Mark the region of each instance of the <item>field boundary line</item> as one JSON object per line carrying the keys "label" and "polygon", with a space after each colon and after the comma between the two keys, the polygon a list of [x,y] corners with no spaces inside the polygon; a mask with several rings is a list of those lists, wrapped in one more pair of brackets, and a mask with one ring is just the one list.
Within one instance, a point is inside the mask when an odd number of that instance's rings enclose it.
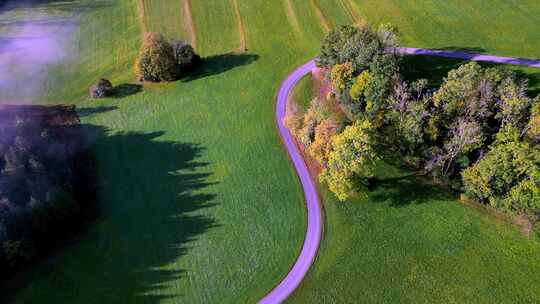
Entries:
{"label": "field boundary line", "polygon": [[287,18],[294,31],[299,32],[300,32],[300,25],[293,5],[291,1],[292,0],[284,0]]}
{"label": "field boundary line", "polygon": [[196,28],[195,26],[192,15],[192,9],[191,0],[181,0],[182,2],[183,21],[185,31],[186,31],[190,41],[191,44],[196,50],[197,44]]}
{"label": "field boundary line", "polygon": [[240,8],[238,2],[238,0],[231,0],[232,2],[233,8],[235,13],[237,26],[239,37],[239,46],[237,50],[237,52],[241,53],[245,53],[247,50],[247,46],[245,32],[244,25],[241,16]]}
{"label": "field boundary line", "polygon": [[332,27],[333,27],[332,24],[324,14],[317,0],[310,0],[312,6],[318,19],[320,24],[325,32],[329,32]]}

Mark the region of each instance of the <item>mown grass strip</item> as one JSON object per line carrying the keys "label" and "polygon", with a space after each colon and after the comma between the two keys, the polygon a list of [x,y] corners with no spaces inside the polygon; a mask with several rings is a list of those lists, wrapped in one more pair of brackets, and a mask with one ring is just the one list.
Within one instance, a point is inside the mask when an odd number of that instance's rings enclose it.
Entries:
{"label": "mown grass strip", "polygon": [[300,32],[300,27],[299,22],[297,17],[292,3],[291,0],[284,0],[285,8],[286,15],[289,22],[294,31],[299,32]]}
{"label": "mown grass strip", "polygon": [[321,26],[325,32],[329,32],[330,30],[333,26],[326,16],[325,15],[320,6],[317,0],[312,0],[310,1],[315,12],[319,20]]}
{"label": "mown grass strip", "polygon": [[349,17],[353,24],[358,25],[362,25],[364,22],[362,18],[359,13],[359,9],[357,5],[357,4],[350,0],[340,0],[340,3],[346,13]]}
{"label": "mown grass strip", "polygon": [[141,29],[143,33],[147,32],[147,29],[145,17],[146,17],[145,12],[145,5],[144,0],[139,0],[138,3],[138,10],[139,14],[138,15],[141,28]]}
{"label": "mown grass strip", "polygon": [[240,52],[246,52],[247,50],[247,45],[244,26],[242,20],[239,6],[237,0],[232,0],[232,3],[234,8],[237,24],[239,36],[239,46],[237,51]]}
{"label": "mown grass strip", "polygon": [[195,48],[197,47],[197,38],[195,25],[193,21],[192,12],[191,1],[189,0],[182,0],[182,6],[183,10],[182,11],[184,28],[187,33],[189,41],[190,41],[191,45]]}

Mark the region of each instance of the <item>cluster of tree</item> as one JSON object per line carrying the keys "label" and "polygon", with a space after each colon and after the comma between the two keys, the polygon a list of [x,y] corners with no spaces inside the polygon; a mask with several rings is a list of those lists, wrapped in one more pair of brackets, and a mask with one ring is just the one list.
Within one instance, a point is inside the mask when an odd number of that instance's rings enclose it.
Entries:
{"label": "cluster of tree", "polygon": [[0,111],[0,271],[4,276],[17,268],[24,266],[33,259],[38,257],[61,241],[71,237],[82,228],[83,224],[97,215],[96,187],[93,161],[81,138],[81,129],[74,107],[64,107],[4,106]]}
{"label": "cluster of tree", "polygon": [[135,65],[138,78],[142,81],[158,82],[165,81],[173,81],[181,78],[191,71],[201,62],[200,56],[196,54],[192,46],[182,41],[169,41],[160,34],[156,33],[146,33],[144,37],[141,49]]}
{"label": "cluster of tree", "polygon": [[[427,79],[405,82],[400,73],[400,57],[393,52],[398,43],[398,33],[393,27],[385,25],[376,30],[370,26],[361,27],[343,26],[330,32],[324,42],[318,62],[319,67],[325,68],[334,93],[326,101],[314,100],[308,113],[296,113],[287,118],[287,124],[292,131],[324,167],[321,178],[341,201],[351,194],[362,190],[371,181],[378,158],[403,159],[406,165],[431,175],[435,178],[463,191],[468,197],[504,210],[521,213],[538,219],[540,214],[540,96],[533,99],[527,96],[528,82],[516,76],[513,72],[500,68],[483,68],[473,61],[449,72],[439,88],[430,88]],[[336,120],[336,112],[341,112],[346,119]],[[312,108],[329,110],[315,112]]]}

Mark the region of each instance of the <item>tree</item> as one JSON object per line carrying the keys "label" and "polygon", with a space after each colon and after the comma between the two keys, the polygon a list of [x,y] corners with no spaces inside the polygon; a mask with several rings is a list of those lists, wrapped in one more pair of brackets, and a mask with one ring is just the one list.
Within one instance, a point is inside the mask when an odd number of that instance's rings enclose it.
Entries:
{"label": "tree", "polygon": [[487,154],[478,163],[462,171],[463,188],[466,195],[471,198],[483,203],[487,203],[494,207],[509,211],[538,216],[540,212],[540,149],[521,139],[521,133],[514,125],[508,124],[502,128]]}
{"label": "tree", "polygon": [[358,28],[348,25],[344,25],[330,31],[324,40],[322,45],[320,54],[317,60],[317,66],[322,67],[330,68],[339,63],[344,63],[340,61],[340,54],[345,44],[350,38],[358,32]]}
{"label": "tree", "polygon": [[529,121],[527,125],[527,135],[530,140],[535,143],[540,143],[540,95],[538,95],[535,99],[533,104],[531,108],[531,113]]}
{"label": "tree", "polygon": [[500,83],[499,90],[500,98],[498,104],[499,110],[495,117],[500,120],[502,125],[511,124],[526,133],[526,126],[529,121],[530,114],[529,110],[533,101],[526,95],[527,86],[526,82],[517,83],[511,78],[507,78]]}
{"label": "tree", "polygon": [[332,67],[331,74],[331,83],[334,93],[340,94],[347,88],[348,84],[353,78],[354,70],[351,62],[347,62],[342,64],[337,64]]}
{"label": "tree", "polygon": [[200,56],[197,54],[192,46],[182,41],[172,41],[171,44],[173,50],[174,56],[177,66],[177,73],[179,78],[186,73],[190,71],[199,64],[201,60]]}
{"label": "tree", "polygon": [[374,147],[374,143],[371,134],[370,136],[372,125],[368,120],[357,121],[352,125],[345,128],[343,132],[332,137],[332,148],[328,158],[328,165],[323,171],[320,176],[321,181],[327,183],[331,191],[336,195],[339,200],[343,201],[347,199],[351,193],[363,185],[367,184],[369,178],[373,177],[375,169],[376,160],[379,159]]}
{"label": "tree", "polygon": [[307,148],[311,145],[315,139],[315,135],[316,127],[323,121],[328,118],[332,115],[332,111],[328,103],[318,98],[316,98],[311,101],[310,106],[308,110],[304,116],[302,127],[298,135],[300,142],[304,144]]}
{"label": "tree", "polygon": [[350,90],[350,95],[353,100],[353,101],[358,102],[365,99],[365,94],[364,94],[369,84],[373,81],[373,77],[371,73],[367,70],[364,70],[360,75],[355,78]]}
{"label": "tree", "polygon": [[136,64],[136,73],[139,78],[144,81],[158,82],[163,81],[172,81],[176,79],[177,69],[177,60],[176,62],[174,51],[171,45],[161,34],[155,33],[146,33],[144,37],[142,46]]}
{"label": "tree", "polygon": [[391,136],[388,139],[392,145],[396,145],[402,155],[412,157],[418,147],[426,140],[424,135],[429,114],[429,107],[431,103],[431,95],[424,93],[427,86],[427,80],[421,79],[410,84],[397,78],[394,82],[392,93],[388,101],[388,110],[386,116],[387,123],[389,127]]}
{"label": "tree", "polygon": [[360,73],[364,70],[368,69],[373,60],[376,56],[384,54],[386,51],[386,47],[370,25],[366,26],[360,27],[356,33],[346,41],[339,53],[339,63],[350,62],[352,63],[356,74]]}
{"label": "tree", "polygon": [[332,145],[331,138],[340,131],[341,127],[339,123],[332,116],[322,121],[315,129],[315,134],[313,142],[309,148],[309,152],[311,156],[315,158],[318,162],[324,166],[327,166],[329,154],[332,149]]}
{"label": "tree", "polygon": [[428,163],[426,167],[429,171],[433,171],[444,177],[451,175],[455,172],[455,165],[457,161],[459,168],[466,168],[470,163],[470,159],[468,158],[468,154],[476,149],[480,148],[484,139],[480,127],[476,122],[468,120],[464,118],[459,118],[453,125],[451,128],[450,135],[444,144],[443,148],[435,148],[432,158]]}
{"label": "tree", "polygon": [[378,31],[375,31],[372,26],[368,25],[357,27],[347,25],[338,27],[329,32],[324,41],[316,64],[320,67],[330,68],[337,64],[342,64],[346,62],[351,62],[357,75],[364,70],[368,69],[372,61],[375,56],[384,54],[399,43],[399,37],[396,29],[388,24],[379,27]]}

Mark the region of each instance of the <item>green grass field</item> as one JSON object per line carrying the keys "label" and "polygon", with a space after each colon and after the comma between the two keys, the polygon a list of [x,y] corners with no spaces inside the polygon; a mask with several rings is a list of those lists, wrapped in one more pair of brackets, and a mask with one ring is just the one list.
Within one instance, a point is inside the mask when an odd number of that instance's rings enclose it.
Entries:
{"label": "green grass field", "polygon": [[[43,100],[49,103],[78,103],[83,121],[92,133],[99,165],[102,216],[79,240],[22,277],[13,297],[14,303],[253,303],[273,287],[290,268],[300,248],[305,226],[302,191],[282,148],[274,124],[274,97],[281,81],[294,68],[316,55],[325,30],[312,3],[316,3],[333,25],[352,22],[344,4],[330,0],[298,1],[237,0],[248,50],[245,54],[233,54],[241,42],[233,1],[191,0],[198,51],[208,58],[199,72],[181,82],[148,86],[137,94],[129,84],[134,81],[132,65],[139,48],[141,29],[138,0],[81,0],[41,4],[34,9],[79,15],[80,29],[74,33],[72,48],[77,49],[77,58],[50,68]],[[316,264],[291,302],[319,303],[394,302],[531,302],[539,292],[539,242],[522,238],[515,229],[460,205],[440,191],[403,178],[376,189],[368,199],[338,204],[324,189],[325,237]],[[473,48],[495,54],[540,58],[540,43],[536,27],[540,10],[536,1],[527,0],[513,6],[504,1],[455,1],[418,1],[356,1],[364,19],[374,22],[391,21],[402,29],[406,46]],[[175,1],[173,10],[162,4],[170,1],[146,0],[145,5],[145,25],[171,37],[188,39],[182,6]],[[87,88],[100,77],[107,77],[115,84],[125,84],[122,97],[96,101],[86,100]],[[291,20],[290,6],[297,17]]]}

